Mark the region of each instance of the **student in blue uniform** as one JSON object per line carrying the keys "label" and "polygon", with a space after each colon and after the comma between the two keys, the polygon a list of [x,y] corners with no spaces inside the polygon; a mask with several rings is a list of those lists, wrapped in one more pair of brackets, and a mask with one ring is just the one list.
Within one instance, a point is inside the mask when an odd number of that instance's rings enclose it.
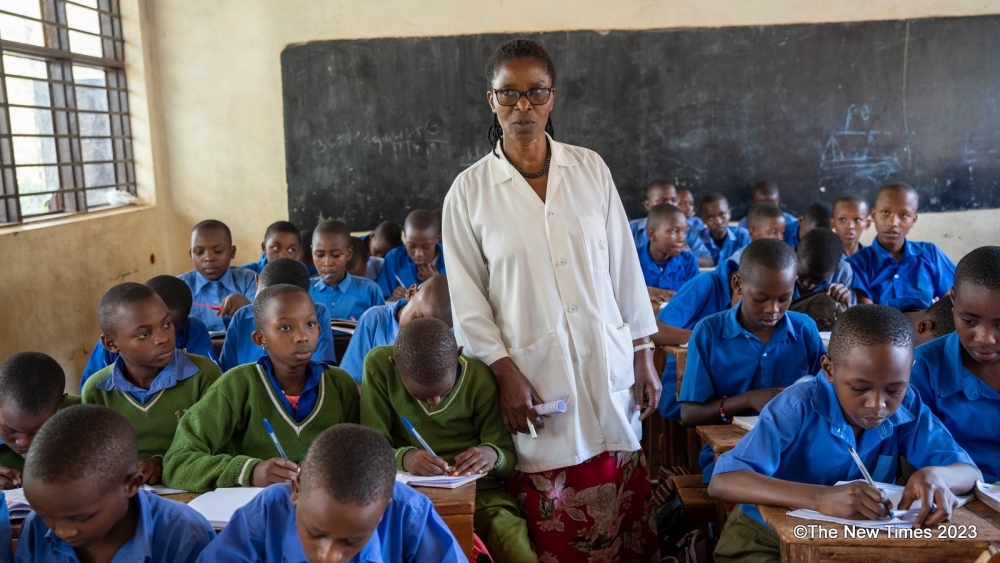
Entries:
{"label": "student in blue uniform", "polygon": [[839,198],[834,202],[830,227],[842,240],[844,256],[845,260],[865,247],[860,241],[860,236],[871,226],[871,216],[867,202],[861,197],[853,195],[846,195]]}
{"label": "student in blue uniform", "polygon": [[798,218],[798,229],[797,238],[800,242],[805,236],[809,232],[817,228],[830,228],[832,216],[832,208],[830,204],[823,202],[815,202],[807,208],[805,213]]}
{"label": "student in blue uniform", "polygon": [[911,386],[918,392],[921,399],[949,430],[955,439],[970,455],[989,483],[1000,481],[1000,435],[995,424],[1000,408],[1000,246],[985,246],[974,250],[961,259],[956,269],[955,284],[952,291],[955,332],[945,337],[934,340],[917,348],[911,373]]}
{"label": "student in blue uniform", "polygon": [[17,546],[17,562],[77,563],[83,561],[174,563],[194,562],[216,534],[204,517],[184,504],[162,498],[153,493],[142,490],[143,478],[137,467],[138,453],[134,431],[124,416],[106,407],[95,405],[80,405],[60,411],[49,420],[38,433],[26,459],[24,475],[24,494],[34,511],[24,522]]}
{"label": "student in blue uniform", "polygon": [[[751,241],[767,238],[778,240],[783,240],[785,229],[785,222],[784,215],[779,207],[766,203],[761,203],[751,207],[745,218],[747,232]],[[735,250],[727,259],[739,264],[742,253],[746,246]]]}
{"label": "student in blue uniform", "polygon": [[831,230],[824,228],[817,228],[810,231],[802,238],[796,251],[797,259],[797,278],[792,300],[823,290],[836,300],[848,306],[856,304],[854,289],[854,278],[852,269],[842,258],[842,248],[841,239]]}
{"label": "student in blue uniform", "polygon": [[407,216],[404,227],[406,241],[404,246],[394,248],[386,254],[377,282],[386,301],[396,300],[404,297],[408,288],[413,285],[422,283],[435,274],[446,274],[441,241],[441,225],[439,215],[434,211],[414,210]]}
{"label": "student in blue uniform", "polygon": [[[755,504],[808,508],[839,518],[874,519],[887,516],[890,509],[909,509],[913,500],[921,499],[922,507],[914,521],[914,527],[933,526],[949,519],[957,503],[955,496],[969,492],[981,475],[969,456],[908,385],[913,354],[913,330],[903,314],[886,306],[860,305],[849,309],[839,318],[831,337],[829,354],[822,359],[822,371],[814,378],[786,389],[764,408],[754,429],[718,460],[708,491],[711,497],[743,505],[732,511],[715,551],[716,563],[743,561],[779,561],[779,537],[764,522]],[[848,451],[853,446],[875,482],[894,483],[900,455],[918,470],[908,479],[900,506],[892,506],[880,490],[867,484]],[[843,485],[835,485],[839,481],[852,481]]]}
{"label": "student in blue uniform", "polygon": [[[346,271],[353,276],[368,279],[373,282],[377,277],[377,273],[374,278],[368,277],[368,266],[370,257],[369,245],[359,237],[351,236],[351,257],[347,260]],[[381,299],[381,292],[379,289],[379,296]],[[381,265],[380,261],[379,270]]]}
{"label": "student in blue uniform", "polygon": [[[145,285],[154,290],[161,298],[168,308],[175,331],[175,347],[179,350],[209,358],[217,362],[217,358],[208,330],[200,320],[189,316],[192,308],[192,298],[190,290],[186,284],[175,276],[161,275],[146,281]],[[118,354],[110,352],[106,349],[99,338],[84,369],[81,379],[80,390],[91,375],[111,364],[118,358]]]}
{"label": "student in blue uniform", "polygon": [[250,304],[256,292],[256,276],[251,270],[229,266],[236,255],[236,248],[233,244],[230,229],[219,220],[204,220],[193,227],[191,235],[190,256],[195,269],[177,276],[190,287],[193,299],[192,315],[202,321],[209,331],[225,331],[233,314],[241,307]]}
{"label": "student in blue uniform", "polygon": [[953,313],[953,303],[950,293],[935,302],[930,307],[922,308],[918,305],[908,309],[904,307],[902,311],[910,321],[915,331],[915,346],[919,347],[930,341],[952,333],[956,330]]}
{"label": "student in blue uniform", "polygon": [[704,228],[704,223],[701,219],[695,212],[695,197],[693,191],[687,188],[677,188],[677,202],[676,206],[685,214],[688,222],[688,232],[686,236],[687,249],[694,253],[698,259],[699,267],[705,268],[713,267],[715,264],[710,254],[701,239],[700,233]]}
{"label": "student in blue uniform", "polygon": [[[752,189],[751,207],[762,203],[767,203],[780,208],[780,191],[777,185],[772,182],[762,181],[755,184]],[[793,215],[788,213],[784,213],[785,223],[785,231],[783,240],[794,248],[798,243],[798,219]],[[739,227],[746,228],[746,216],[739,223]]]}
{"label": "student in blue uniform", "polygon": [[[815,322],[806,315],[788,311],[796,278],[797,257],[791,248],[781,240],[763,239],[752,242],[743,254],[735,283],[736,292],[742,296],[742,302],[729,310],[706,317],[696,325],[689,343],[687,360],[680,393],[681,421],[688,427],[725,423],[733,416],[758,413],[782,389],[803,376],[818,372],[825,350]],[[706,482],[711,475],[714,454],[706,443],[699,460]]]}
{"label": "student in blue uniform", "polygon": [[[252,334],[256,329],[254,321],[254,308],[252,304],[242,308],[234,315],[224,341],[219,363],[224,372],[243,364],[256,362],[267,353],[253,341]],[[290,284],[308,291],[310,284],[310,279],[304,266],[296,260],[285,258],[279,258],[268,264],[261,273],[258,282],[258,293],[266,288],[280,284]],[[315,303],[316,315],[320,330],[312,360],[336,365],[337,360],[334,347],[330,316],[326,308],[321,303]]]}
{"label": "student in blue uniform", "polygon": [[662,181],[658,180],[652,182],[647,189],[645,199],[643,205],[647,215],[633,220],[629,221],[630,230],[636,245],[636,249],[641,249],[648,240],[646,229],[648,219],[648,212],[655,206],[664,203],[676,205],[677,201],[677,191],[675,185]]}
{"label": "student in blue uniform", "polygon": [[400,328],[416,318],[431,317],[440,319],[451,327],[452,321],[451,303],[446,275],[438,275],[432,277],[419,286],[412,286],[404,298],[386,305],[374,307],[366,312],[361,318],[352,336],[340,367],[359,383],[362,379],[364,360],[369,351],[376,346],[389,345],[394,343]]}
{"label": "student in blue uniform", "polygon": [[906,298],[918,298],[927,306],[947,293],[953,284],[955,269],[953,262],[933,243],[908,241],[906,236],[916,221],[919,199],[916,190],[907,183],[888,183],[879,190],[873,212],[877,236],[871,245],[859,251],[848,259],[856,277],[859,294],[858,300],[863,303],[872,302],[899,308],[899,300]]}
{"label": "student in blue uniform", "polygon": [[350,231],[345,222],[333,220],[325,220],[316,227],[313,234],[313,260],[319,273],[318,279],[314,280],[309,288],[309,292],[314,301],[325,306],[333,319],[357,320],[371,307],[385,303],[382,293],[377,284],[369,279],[354,276],[347,271],[347,264],[353,254]]}
{"label": "student in blue uniform", "polygon": [[661,304],[667,302],[685,282],[699,274],[697,259],[691,251],[685,250],[687,225],[686,218],[679,209],[668,203],[654,205],[649,211],[645,230],[648,234],[648,240],[639,250],[639,261],[650,298],[655,310],[659,310]]}
{"label": "student in blue uniform", "polygon": [[295,225],[287,221],[277,221],[267,227],[261,247],[261,256],[259,261],[242,265],[241,267],[250,270],[259,275],[265,266],[271,261],[281,258],[298,259],[301,245],[301,233]]}
{"label": "student in blue uniform", "polygon": [[270,486],[236,512],[219,536],[201,555],[200,562],[305,563],[309,561],[327,561],[366,563],[396,562],[403,563],[465,563],[468,558],[427,497],[396,481],[396,461],[388,441],[374,430],[357,425],[344,423],[326,429],[313,441],[301,466],[298,480]]}
{"label": "student in blue uniform", "polygon": [[731,213],[728,201],[722,194],[714,193],[705,196],[700,203],[701,217],[705,224],[705,228],[700,233],[702,241],[708,249],[715,264],[720,264],[738,250],[751,242],[747,231],[741,227],[729,227]]}

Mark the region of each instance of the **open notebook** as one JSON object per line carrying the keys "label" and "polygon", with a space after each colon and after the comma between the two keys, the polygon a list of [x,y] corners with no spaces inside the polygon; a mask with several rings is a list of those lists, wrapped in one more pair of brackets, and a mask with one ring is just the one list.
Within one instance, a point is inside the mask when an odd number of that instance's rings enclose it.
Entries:
{"label": "open notebook", "polygon": [[399,471],[396,475],[396,481],[413,486],[453,489],[474,481],[486,475],[484,474],[474,474],[470,476],[416,476],[407,472]]}
{"label": "open notebook", "polygon": [[977,481],[974,491],[974,495],[985,504],[994,510],[1000,513],[1000,482],[993,484],[988,484],[981,481]]}
{"label": "open notebook", "polygon": [[18,520],[26,518],[31,511],[30,505],[26,499],[22,487],[9,490],[3,491],[11,520]]}
{"label": "open notebook", "polygon": [[[877,520],[862,519],[858,520],[841,518],[825,515],[816,511],[804,509],[799,509],[789,512],[788,515],[793,517],[819,521],[852,525],[860,527],[879,529],[911,527],[918,511],[922,506],[920,500],[916,500],[902,516],[888,517]],[[898,506],[905,488],[899,485],[876,482],[877,488],[882,489],[891,501],[894,509]],[[971,499],[973,495],[958,496],[959,506],[966,504]],[[849,481],[838,481],[837,485],[845,484]]]}
{"label": "open notebook", "polygon": [[228,524],[236,510],[242,507],[251,501],[264,489],[257,487],[234,487],[232,488],[220,488],[202,495],[191,501],[188,506],[192,508],[204,516],[214,528],[223,528]]}

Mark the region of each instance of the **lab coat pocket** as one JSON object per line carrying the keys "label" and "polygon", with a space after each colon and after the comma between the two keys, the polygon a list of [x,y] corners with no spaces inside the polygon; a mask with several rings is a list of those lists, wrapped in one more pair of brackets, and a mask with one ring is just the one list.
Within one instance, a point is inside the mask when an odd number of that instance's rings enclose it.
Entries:
{"label": "lab coat pocket", "polygon": [[617,327],[607,323],[602,323],[605,368],[609,376],[609,387],[612,392],[624,391],[631,388],[635,380],[633,364],[634,351],[630,328],[628,324]]}
{"label": "lab coat pocket", "polygon": [[604,218],[596,216],[583,216],[578,218],[582,233],[582,240],[585,246],[590,267],[592,272],[608,272],[610,262],[606,228]]}
{"label": "lab coat pocket", "polygon": [[508,349],[508,353],[511,359],[533,386],[543,401],[551,401],[568,397],[572,394],[572,389],[569,383],[569,372],[566,365],[563,351],[558,340],[553,332],[549,332],[540,339],[525,347]]}

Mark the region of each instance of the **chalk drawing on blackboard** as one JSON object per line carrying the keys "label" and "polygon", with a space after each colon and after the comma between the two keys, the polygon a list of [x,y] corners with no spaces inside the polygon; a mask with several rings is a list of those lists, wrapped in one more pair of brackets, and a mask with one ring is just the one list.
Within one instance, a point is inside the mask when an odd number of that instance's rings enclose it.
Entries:
{"label": "chalk drawing on blackboard", "polygon": [[886,180],[893,174],[900,171],[902,167],[898,158],[892,132],[874,128],[874,120],[869,106],[851,104],[847,110],[843,130],[831,133],[822,152],[819,166],[822,180],[841,178],[845,175],[877,184]]}

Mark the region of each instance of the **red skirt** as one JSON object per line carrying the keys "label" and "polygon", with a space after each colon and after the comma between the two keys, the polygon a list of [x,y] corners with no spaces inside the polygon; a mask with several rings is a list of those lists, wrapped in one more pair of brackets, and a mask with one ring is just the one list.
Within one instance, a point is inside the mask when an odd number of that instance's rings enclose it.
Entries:
{"label": "red skirt", "polygon": [[659,550],[653,505],[645,460],[641,450],[633,452],[605,452],[576,466],[531,474],[516,471],[507,481],[508,490],[518,501],[525,515],[540,563],[646,563],[659,560]]}

